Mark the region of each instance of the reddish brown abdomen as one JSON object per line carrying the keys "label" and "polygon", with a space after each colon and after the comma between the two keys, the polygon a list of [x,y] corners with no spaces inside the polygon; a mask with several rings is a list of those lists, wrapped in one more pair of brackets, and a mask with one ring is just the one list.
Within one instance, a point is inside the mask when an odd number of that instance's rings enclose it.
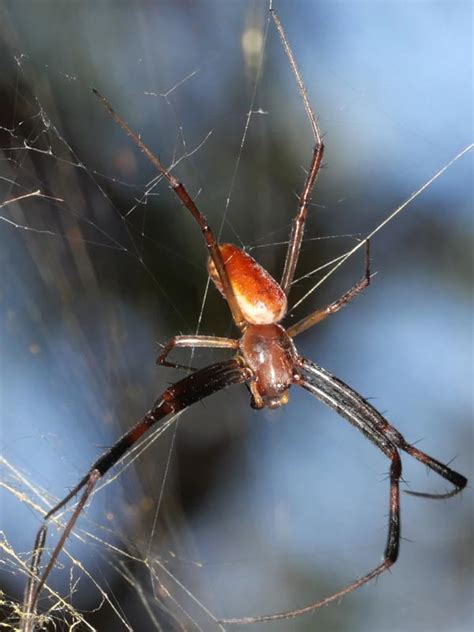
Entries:
{"label": "reddish brown abdomen", "polygon": [[[235,297],[245,319],[248,323],[265,325],[279,322],[287,312],[287,298],[280,286],[263,267],[258,264],[251,256],[233,244],[219,244],[219,246]],[[208,270],[211,278],[219,291],[224,295],[221,283],[212,260],[208,259]]]}

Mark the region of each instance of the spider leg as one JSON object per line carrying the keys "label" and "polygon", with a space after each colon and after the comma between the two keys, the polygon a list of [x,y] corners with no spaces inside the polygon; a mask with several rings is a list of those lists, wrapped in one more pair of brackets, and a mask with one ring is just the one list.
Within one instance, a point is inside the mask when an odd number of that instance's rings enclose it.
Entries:
{"label": "spider leg", "polygon": [[[404,489],[404,493],[414,496],[432,499],[448,499],[460,492],[467,485],[467,479],[444,464],[440,462],[406,442],[400,434],[401,439],[399,448],[406,452],[421,462],[441,476],[451,482],[455,487],[452,491],[444,493],[431,493],[408,490]],[[388,422],[387,424],[391,431],[397,432]]]}
{"label": "spider leg", "polygon": [[402,468],[399,452],[382,434],[369,425],[364,425],[364,419],[352,420],[347,413],[340,408],[329,389],[324,390],[304,379],[297,382],[324,403],[335,409],[357,427],[391,460],[390,473],[390,490],[389,511],[388,532],[383,561],[370,572],[355,580],[339,591],[326,598],[303,607],[283,612],[268,615],[220,620],[221,624],[251,624],[291,618],[314,611],[334,601],[338,600],[347,594],[354,591],[389,569],[397,560],[399,550],[400,534],[400,499],[399,484]]}
{"label": "spider leg", "polygon": [[194,218],[199,226],[205,240],[209,254],[214,264],[223,288],[223,292],[232,314],[235,323],[241,330],[245,323],[241,310],[235,298],[217,241],[205,217],[199,210],[182,183],[170,173],[142,140],[138,134],[132,130],[128,124],[112,107],[106,98],[93,87],[92,91],[98,98],[107,111],[115,121],[133,141],[141,151],[167,181],[175,193]]}
{"label": "spider leg", "polygon": [[24,614],[21,623],[22,627],[22,631],[28,632],[31,628],[30,617],[27,616],[30,615],[34,612],[34,606],[36,590],[37,583],[36,579],[39,575],[39,567],[48,529],[44,523],[37,533],[34,544],[33,552],[29,570],[29,577],[25,592],[23,603],[23,608]]}
{"label": "spider leg", "polygon": [[365,268],[364,276],[351,288],[346,292],[337,300],[322,308],[318,309],[301,320],[288,328],[287,332],[290,337],[294,337],[330,316],[338,311],[369,286],[371,277],[370,268],[370,242],[367,238],[366,243]]}
{"label": "spider leg", "polygon": [[449,498],[460,492],[467,485],[467,479],[447,466],[421,451],[407,442],[401,433],[392,426],[374,407],[351,388],[325,370],[314,363],[301,359],[302,364],[308,383],[327,393],[337,405],[328,404],[365,434],[368,429],[377,432],[393,445],[409,454],[424,464],[453,485],[454,489],[450,492],[433,494],[423,492],[405,491],[409,494],[428,498],[439,499]]}
{"label": "spider leg", "polygon": [[[24,612],[22,618],[22,632],[28,632],[32,629],[33,618],[40,593],[65,543],[85,505],[90,497],[96,484],[130,449],[156,423],[179,412],[210,395],[230,385],[246,382],[249,378],[248,372],[237,358],[214,364],[188,376],[165,390],[145,416],[133,426],[95,461],[88,472],[70,492],[45,515],[43,523],[36,536],[30,567],[30,578],[25,593]],[[38,572],[47,532],[47,524],[50,518],[62,508],[83,488],[85,489],[71,517],[67,523],[43,573],[39,576]]]}
{"label": "spider leg", "polygon": [[320,129],[315,115],[310,105],[305,86],[302,80],[294,55],[287,38],[282,24],[274,9],[270,6],[270,12],[277,28],[283,47],[287,56],[301,96],[303,100],[305,109],[312,128],[315,144],[310,166],[302,192],[300,196],[297,211],[292,223],[292,228],[286,256],[282,278],[280,284],[284,292],[288,295],[294,275],[300,251],[309,204],[312,192],[322,161],[324,150]]}
{"label": "spider leg", "polygon": [[[47,534],[47,526],[45,522],[38,532],[35,543],[30,570],[30,578],[26,590],[25,603],[26,625],[21,628],[22,632],[29,632],[33,623],[31,616],[35,612],[37,600],[42,589],[54,566],[58,556],[63,548],[65,543],[94,488],[101,476],[98,470],[94,469],[88,474],[86,487],[83,493],[63,531],[58,542],[55,547],[48,563],[41,576],[38,579],[38,572],[45,541]],[[53,514],[50,511],[45,517],[45,521]]]}
{"label": "spider leg", "polygon": [[195,372],[195,368],[166,361],[166,359],[174,348],[187,348],[191,347],[212,348],[221,348],[238,349],[240,341],[233,339],[212,336],[196,335],[179,335],[171,338],[163,348],[156,360],[157,364],[167,367],[189,369]]}
{"label": "spider leg", "polygon": [[343,589],[324,599],[294,610],[268,615],[220,620],[224,624],[250,624],[290,618],[311,612],[334,601],[355,590],[379,576],[396,562],[399,550],[400,534],[400,498],[399,485],[402,469],[400,455],[398,449],[402,449],[424,463],[454,485],[455,489],[448,494],[438,495],[422,494],[429,497],[447,497],[455,494],[465,487],[467,480],[461,475],[409,445],[403,438],[371,405],[352,389],[317,365],[299,357],[298,362],[303,371],[294,382],[307,390],[319,400],[334,410],[358,429],[390,459],[391,463],[389,476],[390,481],[389,519],[387,540],[383,562],[368,573],[352,582]]}

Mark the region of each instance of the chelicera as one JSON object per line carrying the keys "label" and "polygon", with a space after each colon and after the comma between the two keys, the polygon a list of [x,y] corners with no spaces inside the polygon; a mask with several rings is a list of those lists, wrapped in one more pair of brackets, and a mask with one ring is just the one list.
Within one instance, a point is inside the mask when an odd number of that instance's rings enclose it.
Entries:
{"label": "chelicera", "polygon": [[[176,336],[165,345],[157,361],[160,365],[178,367],[167,359],[174,348],[193,347],[209,347],[235,350],[234,357],[193,372],[164,391],[144,417],[98,458],[78,484],[54,507],[47,513],[35,541],[25,599],[22,630],[27,631],[34,629],[34,617],[39,596],[71,531],[97,483],[139,440],[151,427],[208,396],[233,384],[247,384],[251,394],[251,405],[257,409],[281,407],[288,404],[290,386],[300,386],[331,408],[362,432],[390,460],[388,536],[383,561],[366,574],[330,596],[293,610],[273,614],[216,620],[217,624],[248,624],[289,618],[313,611],[353,591],[382,573],[393,565],[398,556],[400,539],[400,497],[399,486],[402,470],[400,451],[405,451],[455,486],[451,492],[436,494],[406,491],[411,494],[429,498],[448,498],[460,492],[467,484],[466,478],[412,445],[367,401],[348,386],[316,364],[299,356],[293,341],[296,336],[342,308],[370,284],[370,256],[368,239],[366,243],[365,272],[361,279],[340,298],[285,329],[281,323],[287,312],[287,299],[297,265],[311,194],[321,165],[324,149],[318,124],[312,110],[290,47],[278,16],[270,10],[298,85],[312,129],[315,141],[312,159],[294,218],[281,282],[277,283],[248,253],[232,244],[218,244],[210,227],[181,182],[167,170],[141,139],[113,109],[104,97],[94,91],[109,113],[159,171],[198,224],[208,249],[208,268],[211,279],[228,304],[236,327],[240,333],[239,339],[197,335]],[[40,563],[46,537],[49,519],[68,503],[80,490],[84,490],[45,568],[40,572]]]}

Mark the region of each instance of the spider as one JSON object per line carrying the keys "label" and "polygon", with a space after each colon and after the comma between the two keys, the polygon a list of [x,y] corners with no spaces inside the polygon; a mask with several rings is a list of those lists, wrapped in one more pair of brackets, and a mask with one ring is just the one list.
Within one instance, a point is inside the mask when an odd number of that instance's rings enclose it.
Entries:
{"label": "spider", "polygon": [[[355,590],[389,569],[397,561],[400,541],[400,497],[399,486],[402,470],[400,451],[404,451],[454,485],[453,491],[437,494],[407,491],[411,495],[429,498],[449,498],[460,492],[467,484],[466,478],[412,445],[363,397],[315,363],[300,356],[293,341],[296,336],[338,311],[368,287],[371,281],[369,239],[366,240],[365,272],[361,279],[337,300],[315,311],[286,329],[280,324],[287,312],[287,299],[298,261],[310,199],[322,162],[324,150],[320,129],[308,99],[293,53],[278,15],[270,5],[270,10],[302,98],[315,140],[312,158],[293,222],[281,282],[277,282],[247,252],[232,244],[218,243],[209,225],[182,183],[164,167],[159,160],[97,90],[93,91],[111,116],[157,169],[198,224],[207,246],[209,276],[229,306],[233,321],[240,334],[239,338],[192,335],[176,335],[165,345],[157,360],[162,366],[181,367],[167,359],[175,348],[200,347],[231,349],[236,352],[234,357],[191,372],[188,376],[166,389],[147,413],[95,461],[89,470],[73,489],[45,515],[43,524],[36,535],[30,567],[30,578],[26,589],[22,630],[33,630],[38,599],[66,541],[99,480],[129,451],[150,428],[214,393],[234,384],[247,384],[251,397],[251,406],[256,409],[278,408],[288,403],[290,387],[294,385],[302,387],[362,432],[390,460],[389,479],[390,487],[387,543],[381,563],[334,594],[300,608],[268,615],[221,619],[218,624],[251,624],[289,618],[311,612]],[[40,573],[40,564],[50,519],[82,490],[82,494],[44,570]]]}

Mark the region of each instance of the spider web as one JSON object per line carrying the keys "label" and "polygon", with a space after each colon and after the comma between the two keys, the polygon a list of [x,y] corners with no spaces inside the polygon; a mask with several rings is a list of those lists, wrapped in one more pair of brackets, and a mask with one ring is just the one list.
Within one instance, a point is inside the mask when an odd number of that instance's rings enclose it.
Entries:
{"label": "spider web", "polygon": [[[155,345],[178,333],[231,334],[231,322],[220,297],[207,289],[204,248],[198,230],[162,182],[89,93],[95,84],[186,186],[222,238],[243,245],[276,276],[280,275],[292,213],[311,153],[311,139],[299,96],[274,29],[266,38],[267,7],[251,2],[211,4],[188,11],[167,3],[126,11],[105,3],[93,11],[44,3],[25,20],[11,3],[3,6],[5,77],[2,87],[1,164],[2,313],[5,327],[2,428],[2,626],[15,629],[33,538],[41,516],[82,476],[98,453],[144,412],[159,392],[181,376],[154,368]],[[292,607],[325,595],[376,564],[385,545],[386,463],[371,447],[310,400],[295,391],[287,411],[251,413],[245,388],[217,395],[148,437],[101,482],[51,577],[40,604],[45,629],[218,630],[218,616],[258,614]],[[341,294],[361,275],[362,256],[356,256],[313,296],[319,278],[368,233],[471,141],[465,64],[451,79],[449,59],[424,60],[442,17],[430,3],[409,13],[396,1],[388,12],[366,8],[352,27],[347,21],[352,5],[307,7],[299,14],[284,2],[278,7],[326,136],[328,168],[319,177],[298,272],[304,278],[295,283],[291,304],[308,295],[290,316],[295,319]],[[375,267],[381,272],[369,294],[318,333],[302,338],[299,349],[390,410],[390,417],[409,439],[424,438],[423,448],[445,461],[459,453],[455,467],[469,477],[469,359],[465,359],[469,308],[469,158],[459,161],[395,222],[373,240]],[[472,536],[466,503],[428,505],[404,501],[405,536],[415,541],[392,576],[312,620],[291,621],[291,630],[341,629],[419,629],[468,629]],[[361,34],[386,29],[388,19],[404,33],[405,19],[418,26],[411,51],[428,76],[400,76],[397,46],[375,62]],[[436,87],[437,113],[424,122],[421,103],[432,98],[433,67],[447,84]],[[440,485],[407,462],[405,476],[411,483]],[[466,45],[459,32],[463,3],[449,32],[460,54]],[[396,626],[382,628],[386,607],[403,611]],[[189,361],[204,366],[221,355],[201,352]],[[436,593],[437,606],[419,607]],[[348,40],[344,55],[333,43]],[[458,95],[454,105],[439,95]],[[287,621],[267,628],[288,630]],[[57,518],[62,525],[70,514],[68,509]],[[52,525],[49,546],[58,538]]]}

